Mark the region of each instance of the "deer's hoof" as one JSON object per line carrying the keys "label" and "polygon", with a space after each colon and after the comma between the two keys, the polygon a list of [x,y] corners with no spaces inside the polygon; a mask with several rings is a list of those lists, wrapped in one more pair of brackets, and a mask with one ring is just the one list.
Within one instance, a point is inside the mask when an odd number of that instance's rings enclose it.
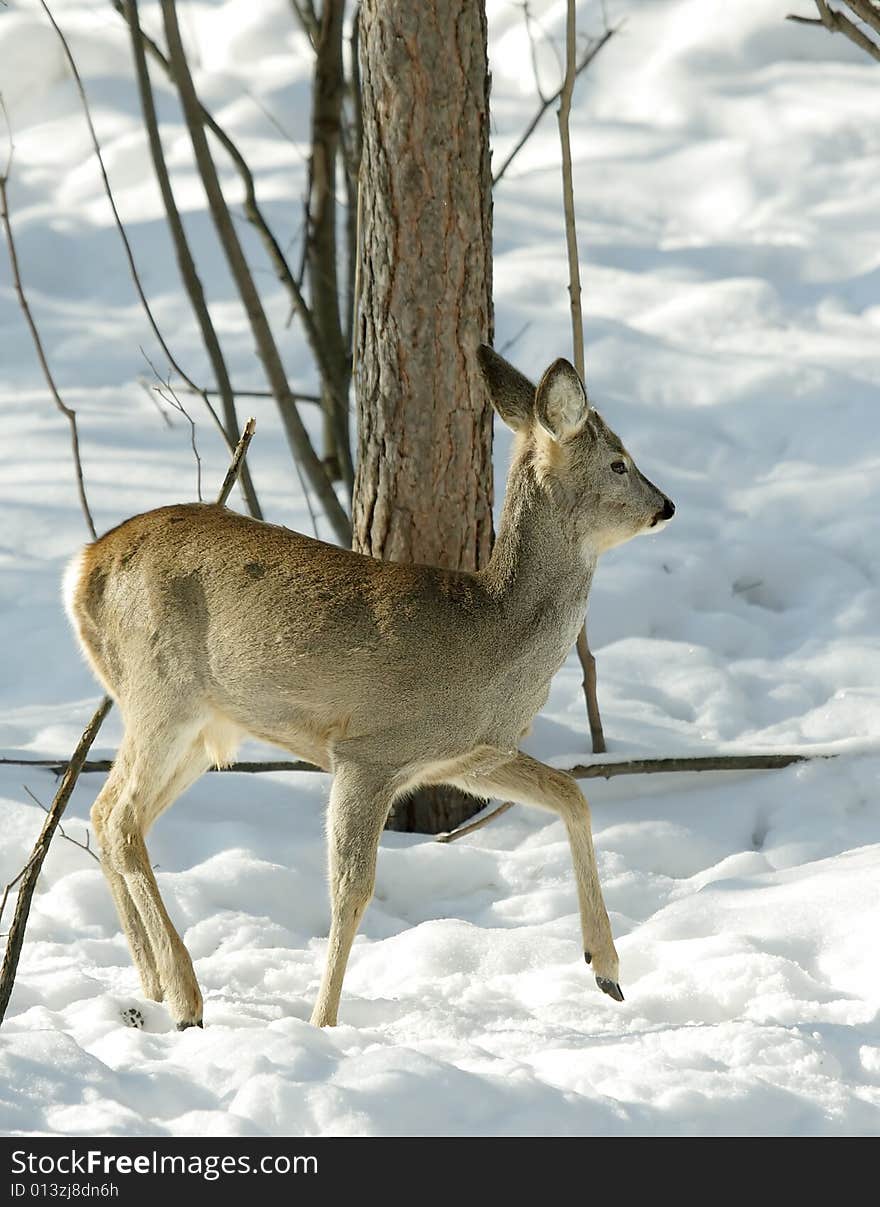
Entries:
{"label": "deer's hoof", "polygon": [[192,1027],[204,1028],[202,1019],[194,1021],[181,1021],[176,1024],[176,1029],[179,1031],[183,1031]]}
{"label": "deer's hoof", "polygon": [[605,977],[597,976],[596,982],[601,991],[611,997],[616,1001],[621,1002],[625,1000],[619,984]]}

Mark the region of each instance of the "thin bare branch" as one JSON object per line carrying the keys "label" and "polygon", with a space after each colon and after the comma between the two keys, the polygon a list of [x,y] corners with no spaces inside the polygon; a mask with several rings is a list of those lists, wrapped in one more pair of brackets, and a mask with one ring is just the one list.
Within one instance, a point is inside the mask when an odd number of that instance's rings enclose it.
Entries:
{"label": "thin bare branch", "polygon": [[[876,60],[880,62],[880,44],[876,43],[856,24],[840,10],[831,8],[825,0],[815,0],[819,18],[808,18],[790,13],[786,19],[803,24],[823,25],[830,33],[841,33]],[[876,32],[880,35],[880,10],[865,0],[845,0],[851,10]]]}
{"label": "thin bare branch", "polygon": [[513,807],[515,802],[508,801],[501,804],[491,811],[482,815],[471,821],[451,831],[440,832],[434,836],[434,842],[449,843],[482,828]]}
{"label": "thin bare branch", "polygon": [[[271,390],[259,389],[253,389],[233,387],[233,393],[234,397],[274,399],[274,395]],[[301,402],[315,404],[320,404],[321,400],[319,396],[313,394],[303,393],[297,390],[291,390],[291,394],[297,403]],[[181,391],[189,392],[202,393],[212,396],[219,393],[218,389],[206,387],[194,390],[191,386],[185,384],[180,387]]]}
{"label": "thin bare branch", "polygon": [[[565,83],[563,82],[553,95],[543,99],[532,118],[492,179],[493,188],[500,181],[511,164],[531,137],[544,115],[551,106],[561,99]],[[617,26],[607,29],[599,39],[591,45],[575,66],[575,78],[579,77],[595,58],[616,32],[622,27],[622,23]]]}
{"label": "thin bare branch", "polygon": [[575,367],[582,380],[585,376],[583,327],[581,305],[581,288],[574,199],[573,175],[570,134],[570,115],[576,72],[575,50],[576,38],[576,0],[567,0],[566,45],[567,54],[565,79],[561,90],[558,117],[562,157],[563,199],[569,274],[569,288],[574,359]]}
{"label": "thin bare branch", "polygon": [[104,720],[113,705],[110,697],[105,696],[85,729],[71,758],[23,874],[18,892],[15,911],[8,935],[0,977],[0,1024],[3,1021],[13,987],[27,924],[31,902],[40,872],[52,838],[75,786],[87,754]]}
{"label": "thin bare branch", "polygon": [[597,677],[596,660],[589,646],[585,621],[576,643],[576,650],[583,673],[582,683],[591,737],[591,746],[594,754],[605,753],[606,747],[597,696]]}
{"label": "thin bare branch", "polygon": [[294,136],[292,132],[286,128],[279,118],[268,108],[263,101],[248,89],[243,89],[244,93],[281,137],[286,142],[291,146],[301,161],[305,162],[306,158],[300,146],[299,142]]}
{"label": "thin bare branch", "polygon": [[[90,833],[87,827],[85,831],[86,837],[85,843],[80,841],[67,834],[63,826],[59,821],[58,826],[58,833],[62,838],[85,852],[100,865],[100,859],[91,847],[90,842]],[[49,814],[49,807],[44,804],[27,785],[22,785],[23,790],[30,798],[45,814]],[[2,917],[2,907],[0,907],[0,917]]]}
{"label": "thin bare branch", "polygon": [[[569,285],[574,363],[581,380],[585,381],[585,366],[580,274],[576,225],[570,133],[570,115],[573,92],[577,75],[576,48],[576,0],[567,0],[566,35],[566,74],[560,94],[558,117],[561,149],[563,196],[569,275]],[[584,687],[593,753],[604,753],[606,747],[597,697],[595,660],[590,650],[585,622],[577,640],[576,647],[584,675]],[[606,31],[605,42],[611,35],[611,31]]]}
{"label": "thin bare branch", "polygon": [[[225,362],[186,236],[172,188],[160,137],[154,99],[140,25],[137,0],[125,0],[127,18],[140,100],[153,166],[165,209],[181,277],[199,326],[221,399],[224,417],[224,434],[230,449],[234,449],[240,436],[234,398]],[[241,473],[242,492],[248,512],[260,520],[263,514],[246,464]],[[193,423],[193,448],[198,460]],[[175,395],[176,405],[189,418]]]}
{"label": "thin bare branch", "polygon": [[0,923],[2,919],[12,889],[20,882],[27,873],[35,857],[33,852],[28,861],[15,877],[5,885],[3,894],[0,900]]}
{"label": "thin bare branch", "polygon": [[55,405],[66,418],[70,427],[71,445],[78,494],[83,514],[92,539],[97,539],[97,534],[86,494],[81,460],[76,413],[64,404],[51,374],[39,334],[23,289],[9,214],[7,191],[7,175],[0,176],[0,219],[4,228],[15,290],[33,340],[39,362]]}
{"label": "thin bare branch", "polygon": [[314,6],[313,0],[291,0],[292,7],[302,29],[314,49],[317,44],[320,32],[320,22]]}
{"label": "thin bare branch", "polygon": [[143,348],[141,352],[151,369],[159,385],[152,387],[155,392],[167,405],[176,410],[185,418],[189,425],[191,446],[196,464],[197,492],[198,501],[202,503],[202,461],[198,450],[196,438],[196,424],[177,396],[170,382],[170,377],[163,379],[158,370]]}
{"label": "thin bare branch", "polygon": [[297,469],[301,466],[317,496],[338,540],[345,545],[351,544],[351,529],[349,519],[338,499],[324,467],[316,454],[288,386],[284,367],[261,300],[248,267],[221,188],[216,168],[208,146],[197,97],[183,47],[173,0],[162,0],[161,6],[171,62],[199,172],[207,197],[215,228],[251,326],[258,352],[277,403]]}
{"label": "thin bare branch", "polygon": [[256,422],[254,417],[250,417],[246,423],[226,475],[220,489],[216,502],[221,505],[225,505],[237,477],[243,466],[245,457],[255,430]]}
{"label": "thin bare branch", "polygon": [[6,165],[0,179],[0,221],[3,225],[15,290],[33,341],[39,362],[50,393],[57,408],[67,419],[70,430],[72,451],[77,490],[83,515],[92,538],[96,539],[97,535],[86,493],[80,451],[76,413],[63,402],[49,367],[41,339],[24,291],[10,218],[7,189],[7,185],[13,161],[14,147],[8,113],[2,94],[0,94],[0,106],[8,132],[9,148]]}
{"label": "thin bare branch", "polygon": [[165,409],[164,410],[152,387],[144,378],[138,377],[138,383],[166,426],[170,428],[173,424]]}
{"label": "thin bare branch", "polygon": [[498,350],[499,355],[505,355],[522,337],[533,324],[532,320],[528,320],[523,324],[521,328],[502,345]]}
{"label": "thin bare branch", "polygon": [[[834,752],[763,753],[750,754],[666,757],[647,759],[622,759],[618,761],[588,763],[560,769],[576,779],[613,778],[620,775],[739,771],[778,769],[802,762],[838,758]],[[303,760],[265,760],[233,763],[226,767],[208,769],[219,772],[258,773],[281,772],[319,772],[325,769]],[[0,758],[0,765],[42,767],[61,775],[69,764],[62,759]],[[81,769],[83,773],[109,771],[113,760],[92,760],[85,762]]]}
{"label": "thin bare branch", "polygon": [[14,155],[14,144],[9,116],[5,101],[2,91],[0,91],[0,112],[2,112],[7,132],[8,146],[7,161],[2,174],[3,179],[8,181],[11,171],[12,163]]}
{"label": "thin bare branch", "polygon": [[524,21],[529,42],[532,72],[536,91],[540,99],[547,107],[551,103],[546,96],[541,86],[540,74],[537,55],[537,40],[533,31],[534,20],[528,0],[524,0],[522,5]]}

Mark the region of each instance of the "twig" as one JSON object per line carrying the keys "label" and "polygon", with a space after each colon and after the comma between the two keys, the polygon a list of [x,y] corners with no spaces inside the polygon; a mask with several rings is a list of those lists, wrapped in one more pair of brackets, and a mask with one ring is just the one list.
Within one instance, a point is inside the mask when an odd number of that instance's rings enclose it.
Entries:
{"label": "twig", "polygon": [[[86,841],[83,843],[66,833],[63,826],[58,822],[58,833],[64,839],[85,852],[95,861],[100,864],[99,858],[90,845],[90,832],[86,827]],[[27,785],[22,785],[24,791],[31,799],[44,813],[49,814],[49,808],[43,804]],[[2,917],[2,907],[0,907],[0,917]]]}
{"label": "twig", "polygon": [[594,754],[605,753],[606,747],[597,696],[597,677],[596,660],[589,646],[585,621],[576,641],[576,650],[583,673],[582,683],[591,737],[592,750]]}
{"label": "twig", "polygon": [[566,43],[566,73],[559,95],[558,121],[560,137],[563,186],[563,196],[569,275],[569,287],[575,368],[583,381],[585,375],[583,330],[581,304],[581,289],[574,200],[573,176],[570,135],[570,113],[576,73],[575,49],[576,35],[576,0],[567,0]]}
{"label": "twig", "polygon": [[[581,304],[581,289],[575,212],[570,133],[570,111],[577,70],[575,53],[576,33],[576,0],[567,0],[566,39],[566,74],[560,94],[558,116],[561,150],[564,210],[569,273],[569,288],[575,369],[583,382],[585,378],[583,327]],[[597,697],[595,660],[590,650],[585,622],[575,644],[584,675],[583,682],[593,753],[605,753],[606,747]],[[606,41],[612,31],[606,31]]]}
{"label": "twig", "polygon": [[[555,103],[560,100],[565,86],[564,82],[551,96],[544,98],[526,128],[493,177],[492,181],[493,187],[498,184],[513,161],[531,137],[547,110]],[[587,68],[611,38],[621,27],[622,23],[617,26],[607,29],[601,37],[589,47],[575,67],[574,72],[576,78]]]}
{"label": "twig", "polygon": [[[841,11],[830,8],[826,0],[815,0],[816,6],[820,14],[818,18],[808,18],[793,14],[788,14],[787,19],[798,23],[824,26],[830,33],[841,33],[876,60],[880,62],[880,45],[872,41],[863,31]],[[880,35],[880,10],[866,0],[845,0],[849,7],[867,24]]]}
{"label": "twig", "polygon": [[155,365],[141,346],[141,352],[160,384],[152,389],[170,406],[178,411],[186,419],[190,426],[191,447],[195,458],[197,479],[197,500],[202,503],[202,492],[201,488],[202,474],[202,464],[196,441],[196,426],[194,421],[178,398],[170,382],[170,378],[162,379]]}
{"label": "twig", "polygon": [[[0,216],[4,229],[15,290],[35,347],[36,353],[51,395],[57,408],[67,419],[70,429],[72,451],[78,495],[86,524],[93,539],[98,538],[87,498],[80,454],[78,429],[75,411],[65,405],[59,393],[48,364],[40,337],[23,288],[9,213],[7,185],[13,157],[13,142],[10,128],[9,133],[9,152],[6,166],[0,178]],[[0,102],[8,130],[10,121],[1,95]]]}
{"label": "twig", "polygon": [[3,1021],[14,983],[28,918],[32,898],[40,872],[52,838],[75,785],[88,752],[112,704],[111,698],[105,696],[82,735],[68,765],[22,877],[12,923],[9,929],[0,978],[0,1024]]}
{"label": "twig", "polygon": [[144,392],[166,426],[170,428],[173,424],[170,418],[158,399],[152,386],[144,379],[139,377],[138,382]]}
{"label": "twig", "polygon": [[269,123],[294,150],[301,161],[305,162],[306,158],[296,138],[258,97],[252,93],[249,89],[245,88],[243,92]]}
{"label": "twig", "polygon": [[250,417],[246,422],[236,449],[216,500],[219,505],[225,505],[232,488],[241,469],[253,435],[255,431],[256,422],[254,417]]}
{"label": "twig", "polygon": [[[275,399],[272,390],[252,389],[233,387],[232,392],[235,397]],[[318,395],[303,393],[297,390],[291,390],[291,394],[297,403],[301,402],[318,404],[322,401]],[[211,396],[220,393],[216,388],[207,387],[194,389],[190,386],[184,383],[179,389],[186,392],[205,393]]]}
{"label": "twig", "polygon": [[499,355],[505,355],[522,337],[533,324],[532,320],[528,320],[522,326],[519,331],[509,338],[498,350]]}
{"label": "twig", "polygon": [[[234,398],[225,362],[205,298],[204,291],[194,263],[172,189],[160,137],[154,99],[139,20],[137,0],[125,0],[126,10],[139,93],[151,156],[174,245],[180,274],[201,331],[203,341],[217,383],[224,414],[224,433],[230,448],[234,448],[240,436]],[[249,513],[257,519],[263,519],[262,513],[248,469],[245,464],[241,475],[242,493]],[[195,452],[194,428],[193,424],[193,447]]]}
{"label": "twig", "polygon": [[12,890],[22,879],[27,873],[35,857],[33,853],[27,862],[14,879],[5,885],[3,894],[0,900],[0,920],[1,922],[9,896]]}
{"label": "twig", "polygon": [[319,20],[312,0],[291,0],[292,6],[302,28],[314,48],[316,46],[319,34]]}
{"label": "twig", "polygon": [[[549,104],[541,85],[537,54],[537,42],[532,30],[533,18],[528,0],[524,0],[522,5],[524,21],[529,41],[532,72],[536,91],[541,101]],[[554,51],[558,54],[553,44]],[[562,70],[562,64],[559,69]]]}
{"label": "twig", "polygon": [[[209,207],[219,239],[250,323],[260,358],[276,400],[297,470],[301,466],[317,496],[338,540],[347,546],[351,540],[351,525],[323,465],[316,454],[288,386],[284,367],[261,300],[248,267],[224,197],[202,123],[198,101],[182,43],[173,0],[162,0],[161,5],[171,62],[199,172],[208,200]],[[321,371],[325,383],[334,380]]]}
{"label": "twig", "polygon": [[[779,752],[736,755],[682,756],[589,763],[559,769],[577,779],[610,778],[622,775],[716,771],[740,771],[778,769],[797,763],[839,757],[834,752],[810,753]],[[219,772],[259,773],[278,772],[319,772],[325,769],[306,761],[298,760],[239,761],[224,767],[208,769]],[[62,774],[68,764],[61,759],[0,758],[0,766],[22,766],[43,767],[57,774]],[[83,773],[109,771],[112,766],[112,759],[86,760],[81,769]]]}
{"label": "twig", "polygon": [[434,842],[449,843],[477,830],[482,828],[513,807],[515,802],[507,801],[501,804],[491,811],[451,831],[440,832],[434,836]]}

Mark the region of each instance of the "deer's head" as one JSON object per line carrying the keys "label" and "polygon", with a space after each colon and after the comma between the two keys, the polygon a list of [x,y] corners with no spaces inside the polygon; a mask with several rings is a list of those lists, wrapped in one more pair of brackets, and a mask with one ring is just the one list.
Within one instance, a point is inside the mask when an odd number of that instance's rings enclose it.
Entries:
{"label": "deer's head", "polygon": [[562,523],[576,541],[597,555],[642,533],[658,529],[675,514],[672,501],[640,472],[628,450],[588,401],[586,390],[571,363],[559,358],[546,371],[537,386],[486,345],[478,348],[478,361],[496,411],[522,442],[521,456],[530,461],[539,487],[547,494]]}

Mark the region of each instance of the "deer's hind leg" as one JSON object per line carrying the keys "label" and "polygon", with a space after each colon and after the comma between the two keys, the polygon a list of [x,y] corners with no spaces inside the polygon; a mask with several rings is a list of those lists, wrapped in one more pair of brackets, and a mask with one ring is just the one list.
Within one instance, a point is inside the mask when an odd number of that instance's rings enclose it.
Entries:
{"label": "deer's hind leg", "polygon": [[92,806],[91,819],[101,853],[101,864],[136,969],[139,975],[145,998],[162,1002],[163,993],[153,949],[137,909],[128,891],[124,876],[116,870],[106,853],[108,845],[105,835],[105,822],[117,802],[124,780],[120,753],[109,774],[108,779]]}
{"label": "deer's hind leg", "polygon": [[158,1001],[164,998],[179,1029],[202,1023],[202,999],[188,952],[173,925],[162,900],[146,848],[145,834],[153,823],[214,761],[204,740],[205,718],[181,723],[179,716],[152,723],[148,712],[137,712],[129,707],[125,735],[112,774],[91,812],[101,849],[103,867],[146,995]]}
{"label": "deer's hind leg", "polygon": [[624,1001],[619,984],[619,962],[601,889],[593,844],[589,806],[585,797],[572,777],[519,752],[484,771],[466,772],[444,780],[475,796],[506,799],[551,810],[563,819],[568,834],[577,888],[586,961],[591,964],[599,988],[617,1001]]}

